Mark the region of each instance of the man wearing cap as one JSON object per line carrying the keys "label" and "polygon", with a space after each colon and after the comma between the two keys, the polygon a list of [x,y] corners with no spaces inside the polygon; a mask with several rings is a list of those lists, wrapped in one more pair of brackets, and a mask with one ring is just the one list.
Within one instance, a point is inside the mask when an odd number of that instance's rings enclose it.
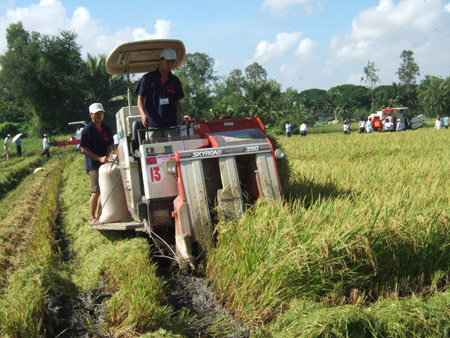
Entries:
{"label": "man wearing cap", "polygon": [[43,134],[43,150],[44,150],[41,156],[46,155],[47,158],[50,158],[49,147],[48,139],[48,135],[47,134]]}
{"label": "man wearing cap", "polygon": [[99,176],[98,172],[101,164],[107,163],[111,150],[111,146],[113,143],[113,133],[111,127],[104,123],[103,124],[104,110],[101,103],[94,103],[90,105],[89,110],[91,121],[82,129],[80,144],[81,151],[85,156],[85,169],[90,178],[91,190],[91,195],[89,204],[90,214],[89,225],[96,225],[100,224],[99,219],[101,211],[101,207],[99,183]]}
{"label": "man wearing cap", "polygon": [[9,140],[11,136],[12,135],[8,134],[7,135],[4,140],[4,149],[5,151],[2,155],[1,153],[1,157],[5,156],[7,161],[9,158]]}
{"label": "man wearing cap", "polygon": [[[181,83],[178,77],[173,75],[171,71],[174,65],[176,58],[176,52],[172,49],[163,49],[160,54],[160,67],[155,70],[144,75],[141,79],[135,91],[138,96],[137,101],[139,110],[142,120],[142,124],[147,128],[168,128],[177,126],[177,115],[181,120],[190,118],[184,114],[180,101],[184,96],[184,94]],[[150,136],[154,138],[172,136],[176,136],[178,132],[174,129],[170,130],[160,130],[152,131]]]}

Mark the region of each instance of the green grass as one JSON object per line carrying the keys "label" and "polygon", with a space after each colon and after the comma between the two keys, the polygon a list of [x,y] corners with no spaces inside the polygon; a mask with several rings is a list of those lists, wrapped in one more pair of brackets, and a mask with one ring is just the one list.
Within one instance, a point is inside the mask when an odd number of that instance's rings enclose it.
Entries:
{"label": "green grass", "polygon": [[[212,251],[208,265],[208,275],[220,298],[239,319],[251,323],[267,323],[274,320],[282,324],[273,328],[268,323],[262,331],[269,336],[284,337],[291,336],[290,326],[298,328],[296,316],[290,312],[294,305],[301,307],[305,325],[316,316],[322,319],[322,331],[303,331],[297,336],[341,336],[357,332],[368,335],[367,327],[374,325],[374,336],[390,336],[384,328],[399,325],[398,333],[402,331],[407,335],[421,335],[420,332],[444,332],[448,307],[437,310],[444,302],[439,297],[446,297],[450,274],[450,229],[449,198],[446,192],[449,185],[450,150],[448,146],[449,132],[427,128],[399,133],[350,134],[332,133],[277,139],[286,151],[291,177],[286,177],[285,192],[289,201],[284,207],[268,204],[257,205],[239,221],[219,224],[218,247]],[[410,318],[408,312],[420,311],[430,305],[429,320],[418,321],[413,317],[395,325],[399,317]],[[355,320],[363,310],[378,318],[376,326],[370,319]],[[399,304],[395,311],[389,311],[384,304]],[[329,313],[329,316],[317,315],[316,308]],[[305,309],[316,313],[304,313]]]}
{"label": "green grass", "polygon": [[0,197],[13,188],[26,176],[33,172],[33,170],[41,166],[44,160],[40,156],[34,155],[34,156],[18,158],[13,158],[9,161],[4,161],[0,166]]}
{"label": "green grass", "polygon": [[[0,237],[2,244],[2,267],[1,271],[2,291],[0,298],[0,333],[6,337],[37,337],[41,330],[41,326],[46,313],[45,298],[56,291],[68,293],[75,291],[67,276],[67,271],[63,268],[60,253],[56,244],[56,222],[59,209],[58,200],[62,177],[62,170],[66,163],[55,160],[50,162],[45,166],[46,170],[26,179],[19,189],[28,194],[20,195],[13,191],[1,203],[7,207],[9,212],[2,215],[2,226]],[[29,214],[23,213],[29,206],[33,212]]]}

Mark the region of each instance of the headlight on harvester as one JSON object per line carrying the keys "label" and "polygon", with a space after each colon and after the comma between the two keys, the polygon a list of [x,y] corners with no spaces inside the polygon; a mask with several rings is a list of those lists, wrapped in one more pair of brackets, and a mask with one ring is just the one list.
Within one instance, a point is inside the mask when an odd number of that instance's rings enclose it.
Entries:
{"label": "headlight on harvester", "polygon": [[279,148],[275,150],[275,157],[278,159],[284,159],[285,157],[285,153],[283,149],[281,148]]}
{"label": "headlight on harvester", "polygon": [[177,170],[176,161],[174,159],[170,159],[166,162],[167,166],[167,173],[172,175],[176,175],[177,174]]}

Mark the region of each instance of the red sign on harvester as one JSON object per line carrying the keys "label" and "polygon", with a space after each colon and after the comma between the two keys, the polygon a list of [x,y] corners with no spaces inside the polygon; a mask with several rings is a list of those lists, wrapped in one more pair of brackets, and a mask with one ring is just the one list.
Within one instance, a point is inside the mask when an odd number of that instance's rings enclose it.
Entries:
{"label": "red sign on harvester", "polygon": [[157,164],[157,158],[155,157],[147,157],[146,160],[146,165]]}

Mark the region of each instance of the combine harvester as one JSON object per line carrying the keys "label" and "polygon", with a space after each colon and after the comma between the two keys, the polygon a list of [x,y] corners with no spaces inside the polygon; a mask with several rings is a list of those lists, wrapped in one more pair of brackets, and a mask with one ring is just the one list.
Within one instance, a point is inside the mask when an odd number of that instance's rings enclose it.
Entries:
{"label": "combine harvester", "polygon": [[51,142],[52,145],[57,146],[61,146],[74,145],[78,151],[78,147],[76,147],[80,144],[81,136],[81,132],[86,123],[85,121],[76,121],[74,122],[69,122],[68,125],[71,125],[76,126],[76,130],[74,134],[71,137],[69,141],[63,141],[65,140]]}
{"label": "combine harvester", "polygon": [[397,108],[386,108],[381,110],[376,113],[369,115],[372,119],[372,126],[375,131],[382,131],[382,121],[386,119],[395,124],[400,121],[406,124],[407,129],[417,129],[421,127],[425,124],[425,116],[422,114],[409,120],[409,121],[405,119],[404,115],[404,111],[410,108],[407,107],[401,107]]}
{"label": "combine harvester", "polygon": [[[175,247],[175,255],[181,266],[195,265],[195,257],[200,256],[213,245],[214,219],[216,214],[227,219],[239,218],[244,212],[245,205],[253,203],[259,198],[275,201],[282,201],[282,192],[275,158],[284,159],[284,151],[280,149],[274,150],[270,141],[266,136],[264,127],[259,118],[234,117],[203,121],[186,121],[177,127],[180,135],[176,137],[155,139],[148,137],[147,129],[142,129],[141,119],[137,106],[132,106],[130,88],[128,88],[128,106],[120,109],[116,114],[119,163],[127,207],[132,220],[103,224],[93,227],[99,230],[133,230],[148,233],[153,239],[165,236]],[[126,74],[129,82],[129,74],[153,71],[159,64],[160,50],[171,47],[176,51],[177,59],[173,68],[180,67],[185,57],[185,46],[180,40],[149,40],[128,43],[118,46],[110,55],[107,61],[107,71],[111,74]]]}

